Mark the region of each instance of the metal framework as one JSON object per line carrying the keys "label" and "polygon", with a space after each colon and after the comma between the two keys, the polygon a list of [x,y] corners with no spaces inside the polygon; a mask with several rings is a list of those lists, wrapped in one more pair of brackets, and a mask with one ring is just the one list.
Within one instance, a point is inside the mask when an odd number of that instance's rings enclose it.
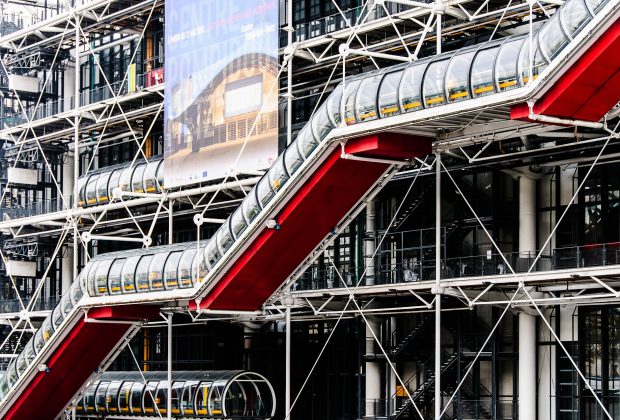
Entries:
{"label": "metal framework", "polygon": [[[81,0],[73,6],[63,0],[53,14],[0,38],[3,73],[8,74],[12,66],[24,64],[38,50],[54,51],[49,70],[62,64],[65,72],[73,65],[74,85],[72,97],[62,97],[54,107],[44,108],[44,92],[52,80],[50,70],[35,101],[23,100],[24,92],[10,91],[19,105],[20,119],[10,124],[3,122],[0,137],[11,143],[17,154],[38,154],[48,172],[61,205],[51,212],[0,220],[0,232],[22,244],[25,238],[44,238],[56,242],[30,304],[20,301],[20,310],[0,316],[12,328],[0,348],[35,331],[33,321],[48,313],[34,309],[33,303],[44,289],[46,276],[63,254],[70,259],[71,278],[77,278],[81,254],[88,260],[92,241],[135,241],[149,248],[156,224],[168,217],[169,234],[173,232],[174,203],[184,203],[183,214],[194,214],[199,240],[202,223],[218,224],[217,212],[230,201],[234,205],[260,177],[237,171],[217,183],[155,194],[117,194],[106,205],[78,208],[80,162],[89,170],[94,169],[98,150],[122,138],[138,147],[131,164],[146,156],[143,147],[163,109],[163,82],[133,90],[128,87],[129,67],[119,83],[108,80],[98,57],[99,48],[144,41],[150,20],[163,8],[164,0]],[[555,337],[556,333],[544,315],[546,308],[561,304],[600,304],[620,301],[620,265],[543,271],[534,271],[542,248],[525,273],[517,273],[480,220],[476,218],[508,268],[508,274],[442,280],[440,258],[436,259],[436,279],[411,283],[363,286],[367,266],[356,284],[349,286],[330,257],[342,287],[320,291],[292,291],[293,284],[392,178],[414,176],[412,187],[420,175],[436,171],[436,253],[441,255],[441,233],[440,202],[441,188],[456,188],[471,212],[476,213],[441,157],[449,156],[468,166],[513,158],[515,167],[534,159],[591,147],[590,169],[542,247],[546,247],[595,165],[620,155],[608,151],[611,141],[620,137],[617,125],[610,125],[619,115],[613,108],[602,122],[589,124],[531,114],[529,122],[509,121],[510,105],[522,98],[523,90],[504,93],[499,107],[497,97],[480,100],[464,112],[460,104],[446,105],[459,112],[439,119],[434,109],[366,123],[364,131],[388,130],[435,137],[433,159],[409,166],[395,166],[339,225],[333,236],[318,246],[259,313],[199,311],[190,314],[196,322],[206,319],[263,320],[285,319],[287,327],[287,375],[285,409],[288,418],[300,394],[293,399],[290,393],[290,319],[335,319],[335,325],[312,370],[317,363],[342,318],[355,315],[387,314],[435,311],[436,344],[440,345],[442,303],[448,296],[464,310],[483,305],[503,306],[502,318],[509,308],[535,312]],[[482,36],[492,27],[491,38],[532,30],[537,21],[549,17],[562,1],[509,1],[437,0],[431,3],[406,0],[367,0],[359,9],[344,11],[332,0],[338,13],[320,25],[321,30],[306,29],[306,35],[293,25],[292,1],[288,1],[286,22],[287,45],[282,48],[279,78],[284,82],[278,94],[287,105],[286,122],[287,144],[294,140],[293,100],[306,96],[323,96],[331,86],[362,69],[415,61],[424,53],[440,53],[469,36]],[[91,102],[80,92],[81,63],[90,59],[105,84],[103,99]],[[501,153],[502,142],[534,135],[546,140],[544,149]],[[62,183],[48,158],[50,146],[67,149]],[[373,300],[386,295],[415,297],[417,304],[386,308]],[[441,357],[436,357],[436,419],[448,408],[441,405]],[[297,76],[314,72],[329,74],[321,89],[310,83],[295,83]],[[345,139],[360,131],[355,125],[338,127],[336,136]],[[90,41],[110,34],[117,36],[113,43],[94,49]],[[558,75],[551,72],[548,80],[541,78],[530,84],[533,102],[537,99],[536,87],[553,80]],[[377,336],[372,333],[401,385],[405,386]],[[167,308],[166,320],[171,332],[173,311],[187,312],[185,308]],[[590,386],[566,349],[562,348],[586,384]],[[447,174],[453,185],[440,185],[441,174]],[[9,264],[5,250],[0,250],[3,265]],[[17,345],[11,354],[0,354],[2,358],[16,357]],[[9,273],[10,284],[17,290],[16,279]],[[120,224],[129,226],[129,230],[118,233]],[[137,327],[129,332],[126,341],[138,331]],[[402,206],[402,202],[390,224],[391,228]],[[102,365],[102,371],[112,361],[112,356]],[[136,63],[135,48],[129,63]],[[568,140],[556,145],[557,137]],[[587,138],[574,135],[586,131]]]}

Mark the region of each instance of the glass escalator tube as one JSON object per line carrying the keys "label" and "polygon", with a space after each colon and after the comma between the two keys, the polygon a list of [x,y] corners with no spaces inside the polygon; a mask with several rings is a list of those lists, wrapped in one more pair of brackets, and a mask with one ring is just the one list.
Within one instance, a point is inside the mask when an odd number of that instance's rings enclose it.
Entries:
{"label": "glass escalator tube", "polygon": [[445,82],[445,93],[449,103],[457,102],[470,99],[472,98],[470,79],[471,66],[475,55],[478,50],[478,46],[474,47],[467,47],[460,50],[452,56],[446,69]]}
{"label": "glass escalator tube", "polygon": [[271,187],[276,194],[284,184],[289,180],[290,176],[285,167],[284,162],[284,156],[280,155],[276,160],[268,172],[268,176]]}
{"label": "glass escalator tube", "polygon": [[139,255],[132,255],[125,260],[125,264],[123,266],[121,277],[121,288],[122,294],[136,293],[136,286],[135,279],[136,269],[141,256]]}
{"label": "glass escalator tube", "polygon": [[524,86],[530,81],[530,75],[532,76],[532,80],[535,80],[544,69],[546,67],[547,63],[540,49],[539,42],[539,31],[533,35],[532,40],[533,49],[534,53],[532,57],[532,65],[530,70],[530,44],[529,37],[526,38],[521,49],[518,62],[520,79],[521,85]]}
{"label": "glass escalator tube", "polygon": [[122,172],[122,168],[117,168],[112,171],[109,179],[108,188],[108,196],[110,200],[112,200],[114,193],[115,189],[120,187],[120,177]]}
{"label": "glass escalator tube", "polygon": [[350,79],[345,82],[344,93],[344,109],[345,121],[346,125],[351,125],[357,123],[355,112],[355,102],[357,95],[359,91],[359,87],[363,79],[359,76]]}
{"label": "glass escalator tube", "polygon": [[110,197],[108,192],[109,190],[109,184],[111,173],[106,171],[100,174],[96,184],[96,191],[97,201],[99,205],[105,204],[109,202]]}
{"label": "glass escalator tube", "polygon": [[87,176],[82,176],[78,178],[78,206],[81,207],[86,207],[86,200],[85,189],[88,181],[89,175],[85,175]]}
{"label": "glass escalator tube", "polygon": [[179,288],[187,288],[192,287],[193,269],[192,269],[194,258],[197,252],[197,248],[194,244],[184,251],[180,259],[178,271],[179,284]]}
{"label": "glass escalator tube", "polygon": [[134,382],[131,388],[130,397],[130,414],[142,414],[143,412],[142,402],[145,385],[139,382]]}
{"label": "glass escalator tube", "polygon": [[573,38],[579,33],[588,22],[592,19],[593,15],[584,0],[572,0],[566,3],[559,9],[560,17],[564,27],[569,35]]}
{"label": "glass escalator tube", "polygon": [[197,381],[188,381],[184,383],[183,389],[181,395],[181,404],[180,402],[181,415],[186,416],[194,416],[195,412],[195,398],[196,390],[198,386],[199,382]]}
{"label": "glass escalator tube", "polygon": [[128,166],[124,168],[123,168],[120,175],[119,182],[119,187],[122,191],[126,192],[130,192],[131,190],[132,177],[135,167],[133,166]]}
{"label": "glass escalator tube", "polygon": [[599,14],[598,13],[603,7],[607,2],[609,0],[586,0],[586,3],[589,9],[593,15]]}
{"label": "glass escalator tube", "polygon": [[422,91],[422,82],[428,63],[428,59],[410,64],[404,71],[400,82],[398,95],[400,103],[401,112],[406,113],[419,110],[423,108]]}
{"label": "glass escalator tube", "polygon": [[570,41],[569,36],[564,31],[560,18],[560,13],[556,12],[542,27],[539,32],[539,37],[541,53],[545,57],[546,61],[550,61],[554,59]]}
{"label": "glass escalator tube", "polygon": [[131,186],[131,191],[135,193],[144,193],[144,185],[143,178],[146,167],[145,163],[136,166],[136,168],[133,173],[132,177]]}
{"label": "glass escalator tube", "polygon": [[245,219],[248,223],[252,222],[260,212],[260,208],[258,202],[257,195],[257,189],[256,187],[251,190],[242,202],[241,206],[242,206],[243,211]]}
{"label": "glass escalator tube", "polygon": [[[207,265],[206,260],[206,247],[200,249],[200,252],[196,252],[192,262],[191,281],[191,285],[193,286],[204,281],[207,274],[210,270]],[[208,243],[213,243],[213,247],[212,250],[215,249],[215,252],[219,255],[215,241],[211,241]]]}
{"label": "glass escalator tube", "polygon": [[326,101],[327,113],[333,127],[338,127],[341,122],[341,111],[342,89],[342,83],[339,83],[329,96]]}
{"label": "glass escalator tube", "polygon": [[495,78],[496,88],[498,92],[514,89],[520,86],[519,68],[518,65],[520,55],[524,42],[528,42],[527,37],[508,37],[502,44],[498,53],[495,64]]}
{"label": "glass escalator tube", "polygon": [[447,67],[450,61],[450,57],[439,56],[440,58],[430,62],[425,72],[422,84],[422,90],[423,104],[425,108],[430,108],[446,104],[447,103],[445,89],[445,80]]}
{"label": "glass escalator tube", "polygon": [[157,170],[161,164],[161,160],[151,160],[147,165],[144,171],[143,179],[144,187],[146,193],[153,193],[160,192],[158,187],[157,176]]}
{"label": "glass escalator tube", "polygon": [[[284,153],[284,161],[288,174],[293,175],[303,163],[304,159],[301,155],[297,147],[297,143],[294,141],[287,148]],[[233,226],[237,226],[235,223]]]}
{"label": "glass escalator tube", "polygon": [[163,159],[161,159],[157,169],[156,174],[157,192],[162,192],[164,189],[164,166],[165,164]]}
{"label": "glass escalator tube", "polygon": [[164,285],[166,290],[178,289],[179,285],[179,276],[178,274],[179,264],[183,251],[175,251],[171,252],[166,262],[164,269]]}
{"label": "glass escalator tube", "polygon": [[394,71],[390,71],[383,76],[379,89],[378,96],[378,101],[379,115],[381,118],[385,118],[396,115],[401,114],[401,109],[399,105],[399,87],[405,68]]}
{"label": "glass escalator tube", "polygon": [[98,388],[99,382],[96,382],[90,386],[85,392],[83,400],[84,412],[86,414],[96,414],[95,403],[95,394]]}
{"label": "glass escalator tube", "polygon": [[156,254],[152,260],[149,268],[148,281],[150,291],[159,291],[164,290],[164,268],[168,258],[171,253],[167,251],[163,251]]}
{"label": "glass escalator tube", "polygon": [[153,258],[152,254],[148,255],[144,255],[141,257],[136,269],[135,278],[136,289],[138,293],[145,292],[149,290],[149,270],[150,264]]}
{"label": "glass escalator tube", "polygon": [[89,296],[93,297],[98,295],[96,288],[96,274],[97,268],[100,262],[101,261],[91,261],[87,265],[84,270],[87,274],[87,278],[86,280],[87,284],[87,288]]}
{"label": "glass escalator tube", "polygon": [[231,228],[231,218],[228,218],[222,225],[215,235],[219,251],[223,256],[227,252],[235,241]]}
{"label": "glass escalator tube", "polygon": [[148,381],[146,386],[143,391],[142,398],[142,408],[144,413],[148,415],[157,414],[156,407],[156,399],[155,392],[158,381]]}
{"label": "glass escalator tube", "polygon": [[471,68],[470,84],[473,98],[483,97],[492,94],[497,93],[497,86],[495,82],[495,69],[496,61],[501,44],[497,43],[493,46],[485,46],[477,51],[476,55],[472,63]]}
{"label": "glass escalator tube", "polygon": [[[234,239],[237,240],[243,233],[247,229],[248,224],[244,217],[243,212],[242,206],[238,206],[236,210],[235,210],[230,218],[230,222]],[[292,149],[297,150],[295,148],[288,147],[287,150]]]}
{"label": "glass escalator tube", "polygon": [[275,195],[275,191],[272,188],[270,184],[268,173],[265,173],[259,181],[256,186],[258,199],[260,204],[261,209],[265,208],[267,205]]}
{"label": "glass escalator tube", "polygon": [[124,381],[121,386],[119,390],[118,399],[118,406],[120,414],[125,414],[130,413],[130,409],[131,389],[134,383],[133,381]]}
{"label": "glass escalator tube", "polygon": [[109,386],[111,382],[105,381],[100,381],[95,394],[95,412],[99,414],[106,414],[106,393]]}
{"label": "glass escalator tube", "polygon": [[108,277],[110,269],[114,261],[114,258],[107,258],[100,261],[97,267],[96,278],[96,286],[95,291],[97,296],[103,296],[109,294],[108,285]]}
{"label": "glass escalator tube", "polygon": [[123,381],[117,380],[113,380],[110,384],[107,389],[106,394],[105,409],[106,407],[106,414],[117,414],[119,411],[119,392]]}
{"label": "glass escalator tube", "polygon": [[377,73],[364,77],[359,86],[355,101],[355,118],[357,123],[361,123],[378,119],[377,104],[377,94],[381,81],[383,77],[383,73],[375,74]]}
{"label": "glass escalator tube", "polygon": [[328,107],[327,103],[325,103],[319,107],[309,122],[312,126],[312,128],[318,142],[322,142],[327,136],[331,130],[335,127],[328,113]]}
{"label": "glass escalator tube", "polygon": [[99,178],[100,174],[94,174],[89,177],[88,182],[86,185],[85,192],[86,202],[86,206],[93,206],[97,205],[97,182]]}
{"label": "glass escalator tube", "polygon": [[122,293],[122,272],[124,265],[126,261],[126,258],[116,258],[110,267],[107,281],[107,285],[110,295],[118,295]]}

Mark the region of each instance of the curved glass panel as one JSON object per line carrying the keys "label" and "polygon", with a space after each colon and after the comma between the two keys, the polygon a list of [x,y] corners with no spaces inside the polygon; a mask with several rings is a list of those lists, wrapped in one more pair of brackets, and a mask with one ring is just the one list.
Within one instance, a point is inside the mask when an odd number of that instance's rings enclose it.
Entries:
{"label": "curved glass panel", "polygon": [[469,83],[470,67],[476,51],[475,50],[455,55],[450,61],[446,73],[445,83],[449,102],[456,102],[472,98],[471,97]]}
{"label": "curved glass panel", "polygon": [[347,81],[345,85],[345,121],[346,125],[351,125],[356,123],[355,106],[356,99],[362,79]]}
{"label": "curved glass panel", "polygon": [[49,341],[49,339],[53,336],[54,332],[50,317],[47,317],[40,328],[42,331],[42,337],[45,342]]}
{"label": "curved glass panel", "polygon": [[89,176],[83,176],[78,179],[78,206],[83,207],[86,205],[86,201],[85,190]]}
{"label": "curved glass panel", "polygon": [[99,176],[99,174],[95,174],[90,177],[87,185],[85,190],[86,203],[88,206],[97,205],[97,191],[96,187]]}
{"label": "curved glass panel", "polygon": [[131,186],[132,176],[134,169],[134,167],[127,167],[122,170],[120,177],[119,186],[121,190],[126,192],[131,191]]}
{"label": "curved glass panel", "polygon": [[381,118],[384,118],[399,114],[400,112],[398,97],[398,93],[400,81],[403,75],[403,70],[387,73],[383,78],[379,88],[378,98],[379,114]]}
{"label": "curved glass panel", "polygon": [[164,275],[164,268],[168,258],[169,252],[160,252],[155,255],[151,262],[149,270],[148,280],[149,286],[149,290],[154,291],[159,291],[164,290],[164,283],[163,279]]}
{"label": "curved glass panel", "polygon": [[303,164],[304,160],[300,154],[295,142],[285,149],[284,155],[284,159],[286,168],[289,174],[293,175],[302,164]]}
{"label": "curved glass panel", "polygon": [[471,83],[472,93],[474,98],[485,96],[489,94],[495,93],[494,68],[497,54],[499,50],[499,46],[495,47],[489,48],[478,51],[471,66]]}
{"label": "curved glass panel", "polygon": [[98,204],[104,204],[109,201],[108,188],[108,184],[111,174],[108,172],[101,173],[97,181],[97,196]]}
{"label": "curved glass panel", "polygon": [[90,414],[95,413],[95,393],[98,387],[98,383],[94,383],[96,384],[91,385],[85,393],[83,401],[84,405],[84,409],[85,413]]}
{"label": "curved glass panel", "polygon": [[178,275],[178,270],[179,262],[183,251],[177,251],[171,253],[168,258],[164,270],[164,283],[166,289],[173,289],[178,288],[179,284]]}
{"label": "curved glass panel", "polygon": [[153,255],[143,255],[140,260],[136,269],[135,278],[135,282],[137,291],[140,292],[148,291],[149,287],[149,280],[148,280],[150,264],[153,258]]}
{"label": "curved glass panel", "polygon": [[133,414],[140,414],[143,412],[142,401],[143,392],[145,385],[139,382],[135,382],[131,387],[130,398],[130,412]]}
{"label": "curved glass panel", "polygon": [[260,180],[257,185],[256,190],[257,188],[257,194],[262,208],[264,208],[271,200],[275,194],[275,193],[271,187],[269,179],[268,174],[265,174]]}
{"label": "curved glass panel", "polygon": [[196,390],[198,383],[197,381],[189,381],[185,383],[181,395],[181,415],[194,415],[195,413],[194,401]]}
{"label": "curved glass panel", "polygon": [[108,289],[110,294],[114,295],[122,293],[122,287],[121,282],[122,270],[124,266],[126,259],[124,258],[117,258],[113,263],[109,271],[108,278]]}
{"label": "curved glass panel", "polygon": [[328,115],[334,127],[338,126],[341,122],[340,108],[341,104],[342,92],[342,84],[339,84],[329,96],[326,102],[327,104],[327,111]]}
{"label": "curved glass panel", "polygon": [[23,350],[19,355],[16,360],[16,370],[17,374],[21,377],[24,372],[27,368],[28,366],[25,352]]}
{"label": "curved glass panel", "polygon": [[79,301],[83,296],[84,293],[82,288],[82,284],[86,275],[87,274],[81,273],[77,281],[75,281],[69,291],[69,292],[71,296],[71,302],[73,307],[75,307]]}
{"label": "curved glass panel", "polygon": [[[205,256],[205,260],[208,268],[211,270],[219,260],[221,257],[220,253],[216,244],[216,240],[211,239],[205,248],[204,252]],[[219,236],[221,229],[215,234]],[[216,239],[219,241],[219,238]]]}
{"label": "curved glass panel", "polygon": [[327,110],[327,105],[323,104],[316,112],[312,117],[310,122],[313,126],[313,130],[317,137],[319,141],[321,141],[326,138],[329,133],[334,127],[328,115]]}
{"label": "curved glass panel", "polygon": [[211,415],[223,416],[222,403],[223,397],[222,392],[223,394],[223,389],[225,385],[217,382],[212,386],[208,401],[208,409]]}
{"label": "curved glass panel", "polygon": [[192,287],[192,267],[194,256],[196,255],[197,251],[196,247],[192,247],[183,252],[178,267],[179,287],[184,288]]}
{"label": "curved glass panel", "polygon": [[[231,219],[232,232],[235,239],[239,238],[240,236],[245,230],[248,226],[243,216],[242,207],[238,206],[234,213],[232,214]],[[295,149],[297,148],[292,148]]]}
{"label": "curved glass panel", "polygon": [[136,269],[139,259],[140,261],[140,255],[137,256],[132,256],[126,259],[124,266],[123,266],[121,278],[122,282],[122,293],[136,293],[135,278]]}
{"label": "curved glass panel", "polygon": [[95,395],[95,411],[98,413],[105,413],[106,409],[106,392],[110,382],[100,382]]}
{"label": "curved glass panel", "polygon": [[300,132],[297,137],[295,141],[297,144],[298,149],[302,156],[306,159],[315,149],[319,143],[315,138],[311,128],[310,124],[306,124]]}
{"label": "curved glass panel", "polygon": [[74,306],[71,300],[70,291],[63,296],[63,297],[60,302],[59,306],[61,307],[63,314],[63,318],[64,318],[70,313]]}
{"label": "curved glass panel", "polygon": [[14,362],[11,362],[8,367],[6,375],[7,381],[7,382],[11,388],[12,387],[18,379],[18,376],[16,370],[16,366]]}
{"label": "curved glass panel", "polygon": [[563,31],[560,22],[560,13],[555,13],[543,26],[539,32],[540,46],[543,55],[549,60],[553,59],[564,47],[568,44],[569,40]]}
{"label": "curved glass panel", "polygon": [[173,382],[171,392],[171,412],[173,415],[177,415],[181,413],[181,407],[180,400],[182,392],[184,388],[184,382],[177,381]]}
{"label": "curved glass panel", "polygon": [[515,88],[518,86],[518,76],[517,64],[520,50],[525,38],[518,38],[513,40],[503,43],[498,54],[495,67],[495,77],[497,89],[501,92]]}
{"label": "curved glass panel", "polygon": [[130,407],[131,387],[135,384],[131,381],[124,381],[119,391],[118,396],[118,405],[120,413],[130,413]]}
{"label": "curved glass panel", "polygon": [[356,122],[362,122],[374,120],[378,118],[377,107],[377,97],[379,86],[383,75],[374,75],[364,78],[360,85],[356,101]]}
{"label": "curved glass panel", "polygon": [[168,381],[162,380],[157,384],[157,388],[154,392],[155,397],[155,401],[158,409],[161,414],[167,414],[167,405],[168,385]]}
{"label": "curved glass panel", "polygon": [[[218,247],[223,255],[233,244],[234,240],[229,224],[228,218],[216,233]],[[213,240],[210,241],[213,242]]]}
{"label": "curved glass panel", "polygon": [[[526,38],[520,53],[519,62],[519,71],[521,83],[522,85],[526,85],[530,79],[530,52],[529,46],[530,44],[529,39]],[[546,62],[538,46],[539,44],[539,37],[537,32],[533,39],[533,44],[535,48],[535,51],[532,58],[532,65],[531,70],[532,80],[535,80],[546,66]]]}
{"label": "curved glass panel", "polygon": [[195,402],[196,414],[201,416],[205,416],[210,414],[212,415],[216,414],[208,411],[208,399],[210,395],[211,382],[201,382],[197,387],[195,393]]}
{"label": "curved glass panel", "polygon": [[158,166],[156,175],[157,185],[157,191],[159,192],[163,191],[164,187],[164,162],[165,161],[161,160],[159,165]]}
{"label": "curved glass panel", "polygon": [[131,186],[131,190],[136,193],[144,193],[144,187],[143,178],[146,167],[146,164],[139,164],[136,168],[132,176]]}
{"label": "curved glass panel", "polygon": [[106,408],[109,413],[118,413],[118,402],[119,391],[122,381],[112,381],[108,387],[106,393]]}
{"label": "curved glass panel", "polygon": [[272,166],[269,170],[268,175],[269,179],[272,189],[276,192],[284,185],[289,178],[289,176],[285,169],[282,155],[280,155]]}
{"label": "curved glass panel", "polygon": [[597,14],[600,9],[606,4],[607,0],[586,0],[587,3],[590,9],[593,13]]}
{"label": "curved glass panel", "polygon": [[403,112],[409,112],[421,109],[423,109],[421,91],[421,84],[427,63],[420,64],[412,64],[404,71],[402,80],[400,81],[399,96],[400,102]]}
{"label": "curved glass panel", "polygon": [[248,194],[241,204],[245,218],[250,224],[258,214],[260,210],[256,196],[256,188],[253,188]]}
{"label": "curved glass panel", "polygon": [[[192,286],[204,280],[209,271],[206,262],[206,258],[202,257],[202,253],[197,252],[192,262]],[[214,249],[217,250],[214,240],[210,242],[214,244]],[[207,249],[202,252],[206,253]]]}
{"label": "curved glass panel", "polygon": [[442,60],[432,62],[428,67],[425,73],[423,81],[422,90],[424,101],[424,106],[427,108],[438,106],[446,103],[446,97],[444,89],[444,81],[447,67],[450,61],[449,59],[444,59]]}
{"label": "curved glass panel", "polygon": [[29,366],[32,363],[37,354],[35,350],[34,343],[34,337],[32,337],[28,342],[25,347],[24,351],[26,360]]}
{"label": "curved glass panel", "polygon": [[143,181],[145,190],[145,192],[149,193],[153,193],[158,192],[156,174],[160,161],[150,161],[147,165],[144,171],[143,177]]}
{"label": "curved glass panel", "polygon": [[122,170],[123,169],[117,169],[112,172],[112,173],[109,180],[108,187],[108,196],[111,201],[112,198],[114,193],[114,189],[119,188],[120,177]]}
{"label": "curved glass panel", "polygon": [[583,0],[572,0],[565,3],[559,10],[561,19],[565,28],[572,37],[576,36],[586,24],[590,21],[592,17],[586,5]]}
{"label": "curved glass panel", "polygon": [[96,295],[105,295],[109,294],[108,287],[108,274],[111,266],[113,262],[113,258],[100,261],[98,265],[96,276]]}
{"label": "curved glass panel", "polygon": [[143,393],[142,403],[144,414],[152,414],[156,413],[156,406],[155,391],[157,383],[156,381],[149,381]]}
{"label": "curved glass panel", "polygon": [[[62,312],[62,305],[61,304],[57,305],[56,305],[52,312],[52,325],[55,330],[59,329],[58,328],[62,323],[64,319],[64,315]],[[69,295],[65,295],[66,298]],[[61,301],[62,303],[62,298]]]}
{"label": "curved glass panel", "polygon": [[100,262],[100,261],[91,262],[87,267],[88,269],[87,274],[88,272],[87,282],[88,294],[91,296],[97,296],[96,283],[96,274],[97,268]]}

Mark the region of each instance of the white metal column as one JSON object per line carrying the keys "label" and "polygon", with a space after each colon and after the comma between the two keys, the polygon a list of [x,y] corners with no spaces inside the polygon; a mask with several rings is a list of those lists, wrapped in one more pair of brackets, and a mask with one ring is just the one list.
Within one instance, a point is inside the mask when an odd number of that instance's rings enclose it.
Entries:
{"label": "white metal column", "polygon": [[366,224],[364,241],[365,279],[366,285],[374,285],[375,281],[375,269],[373,256],[376,248],[375,241],[373,236],[375,232],[375,200],[372,200],[366,204]]}
{"label": "white metal column", "polygon": [[441,358],[442,354],[441,343],[441,157],[440,153],[436,153],[436,211],[435,248],[435,305],[435,419],[440,420],[442,407],[441,392]]}
{"label": "white metal column", "polygon": [[[376,409],[381,398],[381,367],[379,363],[374,361],[366,361],[365,366],[365,418],[374,418],[377,414]],[[374,354],[375,341],[372,333],[373,331],[378,338],[380,325],[378,322],[369,319],[366,324],[365,345],[365,352],[367,356]]]}
{"label": "white metal column", "polygon": [[285,418],[291,418],[290,408],[291,408],[291,338],[291,308],[288,304],[286,309],[285,342]]}
{"label": "white metal column", "polygon": [[168,331],[167,344],[167,348],[168,352],[167,357],[167,379],[168,383],[167,404],[167,419],[170,420],[172,419],[172,360],[173,346],[172,333],[173,335],[172,322],[173,314],[169,313],[167,319],[167,327]]}
{"label": "white metal column", "polygon": [[520,311],[519,316],[519,333],[518,337],[519,341],[518,370],[518,387],[519,391],[518,400],[518,411],[520,419],[536,420],[536,409],[537,405],[536,394],[537,387],[536,380],[536,317]]}
{"label": "white metal column", "polygon": [[522,258],[535,257],[537,248],[536,243],[536,180],[526,176],[519,176],[519,256]]}

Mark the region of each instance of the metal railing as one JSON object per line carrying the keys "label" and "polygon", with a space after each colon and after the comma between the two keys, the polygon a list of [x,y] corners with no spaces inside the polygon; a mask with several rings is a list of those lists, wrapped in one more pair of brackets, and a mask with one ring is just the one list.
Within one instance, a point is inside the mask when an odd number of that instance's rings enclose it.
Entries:
{"label": "metal railing", "polygon": [[[60,300],[61,296],[52,296],[54,297],[37,298],[34,302],[32,307],[32,311],[50,311],[57,305]],[[9,299],[5,300],[0,300],[0,314],[15,313],[19,313],[22,309],[19,299]],[[32,298],[23,298],[22,301],[23,305],[27,307],[27,306],[31,304]]]}
{"label": "metal railing", "polygon": [[10,219],[14,219],[33,216],[66,210],[72,208],[72,204],[73,200],[71,195],[70,197],[65,197],[64,201],[59,198],[53,199],[39,200],[35,202],[29,202],[22,204],[12,204],[11,207],[0,207],[0,221]]}

